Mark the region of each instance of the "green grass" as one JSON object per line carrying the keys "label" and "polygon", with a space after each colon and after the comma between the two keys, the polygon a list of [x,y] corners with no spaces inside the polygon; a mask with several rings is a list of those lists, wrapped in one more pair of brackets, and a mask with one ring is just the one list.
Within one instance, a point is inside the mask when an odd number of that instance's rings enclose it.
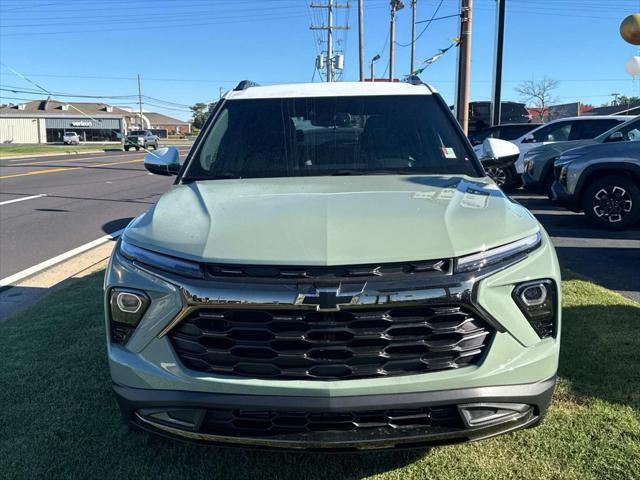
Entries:
{"label": "green grass", "polygon": [[106,144],[84,145],[44,145],[40,144],[28,145],[10,145],[0,145],[0,158],[13,156],[38,154],[47,153],[59,153],[61,154],[73,152],[94,151],[104,151],[123,150],[119,144]]}
{"label": "green grass", "polygon": [[565,299],[560,378],[547,420],[539,427],[480,442],[418,451],[337,455],[255,452],[184,444],[129,431],[121,422],[111,389],[105,353],[101,295],[101,272],[53,294],[23,313],[0,324],[0,351],[3,357],[0,372],[0,478],[175,478],[230,479],[267,478],[306,480],[375,478],[380,479],[640,479],[640,305],[580,279],[564,281]]}

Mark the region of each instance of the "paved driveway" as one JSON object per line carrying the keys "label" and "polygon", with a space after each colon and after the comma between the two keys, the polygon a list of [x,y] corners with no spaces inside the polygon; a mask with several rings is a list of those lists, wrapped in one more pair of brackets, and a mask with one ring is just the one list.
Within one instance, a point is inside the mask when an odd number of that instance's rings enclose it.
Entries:
{"label": "paved driveway", "polygon": [[588,222],[583,214],[577,214],[551,204],[545,196],[517,193],[511,196],[532,211],[552,237],[562,266],[603,286],[640,302],[640,225],[634,229],[621,232],[615,232],[593,228]]}

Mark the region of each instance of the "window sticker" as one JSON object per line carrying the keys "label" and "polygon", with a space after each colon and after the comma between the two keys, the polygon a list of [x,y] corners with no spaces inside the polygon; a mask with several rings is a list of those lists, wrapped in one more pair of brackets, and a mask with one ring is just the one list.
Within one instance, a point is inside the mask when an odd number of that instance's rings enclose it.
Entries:
{"label": "window sticker", "polygon": [[490,193],[484,191],[471,188],[467,188],[465,193],[461,202],[461,206],[466,207],[464,208],[482,209],[487,207],[490,195]]}
{"label": "window sticker", "polygon": [[455,152],[453,148],[449,147],[441,147],[441,150],[444,157],[448,159],[456,159],[457,157]]}

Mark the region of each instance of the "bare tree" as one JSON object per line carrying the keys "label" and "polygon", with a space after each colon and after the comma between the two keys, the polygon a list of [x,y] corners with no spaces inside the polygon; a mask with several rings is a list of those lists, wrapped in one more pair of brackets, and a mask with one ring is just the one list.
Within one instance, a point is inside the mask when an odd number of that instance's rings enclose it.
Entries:
{"label": "bare tree", "polygon": [[528,80],[521,83],[515,90],[520,94],[522,101],[533,107],[538,111],[537,114],[538,120],[543,121],[548,115],[550,105],[558,100],[552,92],[559,86],[559,81],[544,76],[541,80],[537,81],[533,80]]}

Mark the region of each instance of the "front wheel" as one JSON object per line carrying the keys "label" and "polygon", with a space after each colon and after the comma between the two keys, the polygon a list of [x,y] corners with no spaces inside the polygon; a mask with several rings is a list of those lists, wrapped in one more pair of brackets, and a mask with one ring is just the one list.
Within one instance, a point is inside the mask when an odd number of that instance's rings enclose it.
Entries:
{"label": "front wheel", "polygon": [[597,226],[608,229],[619,230],[628,228],[640,221],[640,189],[634,181],[627,177],[619,175],[610,175],[596,180],[587,186],[582,197],[582,207],[589,220]]}
{"label": "front wheel", "polygon": [[136,151],[139,151],[140,149],[139,145],[138,147],[137,145],[135,148]]}
{"label": "front wheel", "polygon": [[507,168],[488,168],[486,171],[488,176],[493,179],[496,184],[505,192],[511,191],[515,189],[515,180],[514,175],[511,169]]}

